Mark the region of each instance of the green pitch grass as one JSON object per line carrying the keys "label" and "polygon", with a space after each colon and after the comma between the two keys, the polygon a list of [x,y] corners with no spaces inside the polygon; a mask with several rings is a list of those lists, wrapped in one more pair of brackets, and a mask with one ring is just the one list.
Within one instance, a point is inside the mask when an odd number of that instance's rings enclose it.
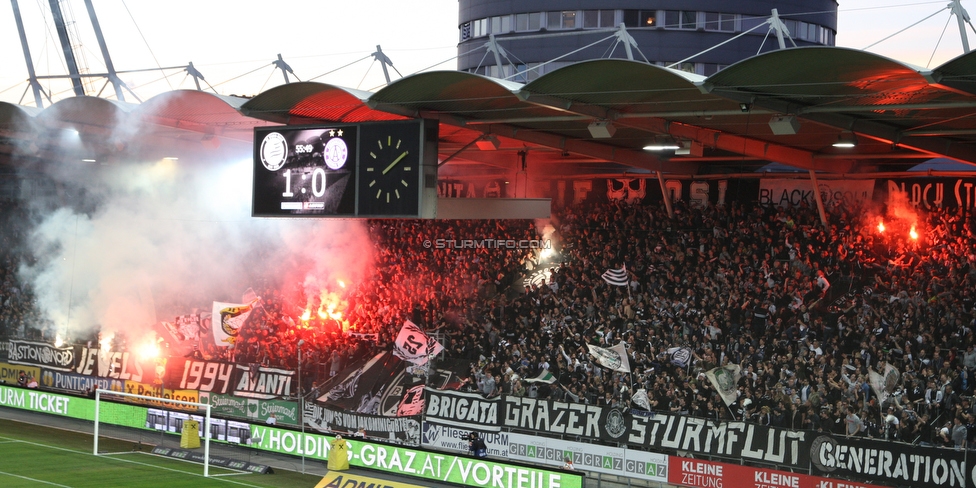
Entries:
{"label": "green pitch grass", "polygon": [[[241,474],[221,468],[210,467],[211,478],[204,478],[202,465],[139,453],[93,456],[92,451],[92,436],[0,419],[0,486],[6,488],[33,487],[122,487],[131,488],[154,487],[184,487],[193,488],[216,487],[227,488],[250,487],[314,487],[322,477],[278,470],[274,474]],[[106,452],[130,452],[134,443],[101,438],[98,450]]]}

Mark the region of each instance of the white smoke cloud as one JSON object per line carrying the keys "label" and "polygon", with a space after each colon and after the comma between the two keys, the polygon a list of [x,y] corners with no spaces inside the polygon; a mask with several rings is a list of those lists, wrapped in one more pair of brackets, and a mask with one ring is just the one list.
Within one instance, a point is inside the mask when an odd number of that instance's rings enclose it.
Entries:
{"label": "white smoke cloud", "polygon": [[42,327],[78,337],[98,328],[105,332],[121,331],[132,338],[145,337],[156,320],[169,320],[194,308],[208,310],[212,301],[237,302],[248,287],[282,287],[287,280],[303,282],[313,277],[325,283],[340,278],[354,282],[365,276],[374,256],[365,228],[359,221],[316,219],[255,219],[250,217],[251,172],[250,147],[243,147],[236,162],[210,162],[186,158],[105,166],[91,164],[82,171],[74,168],[55,176],[62,184],[83,189],[82,196],[39,214],[29,242],[37,261],[21,265],[21,277],[32,284],[42,314],[51,322]]}

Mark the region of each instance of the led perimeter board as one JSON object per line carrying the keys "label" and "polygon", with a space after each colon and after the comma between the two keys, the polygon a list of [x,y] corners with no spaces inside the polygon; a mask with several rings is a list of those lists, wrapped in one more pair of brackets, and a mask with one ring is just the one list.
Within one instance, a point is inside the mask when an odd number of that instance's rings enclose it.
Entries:
{"label": "led perimeter board", "polygon": [[256,128],[254,134],[252,217],[354,217],[433,218],[436,209],[437,155],[437,121],[407,120],[400,121],[310,126],[280,126]]}

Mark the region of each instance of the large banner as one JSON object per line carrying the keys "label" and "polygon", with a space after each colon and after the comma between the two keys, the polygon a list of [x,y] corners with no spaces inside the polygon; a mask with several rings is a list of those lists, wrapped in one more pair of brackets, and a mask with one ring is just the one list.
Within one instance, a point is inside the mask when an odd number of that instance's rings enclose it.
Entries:
{"label": "large banner", "polygon": [[976,470],[973,462],[968,462],[968,454],[966,450],[926,448],[908,444],[880,441],[871,439],[826,435],[821,435],[813,439],[809,457],[815,474],[856,479],[868,479],[880,484],[894,486],[910,486],[914,488],[973,488],[976,484]]}
{"label": "large banner", "polygon": [[488,399],[479,394],[427,388],[425,402],[425,420],[445,425],[463,428],[472,431],[489,431],[498,432],[501,427],[499,420],[499,413],[501,401],[500,397]]}
{"label": "large banner", "polygon": [[[372,415],[397,416],[403,401],[417,402],[417,395],[407,397],[406,393],[413,386],[411,376],[406,373],[406,362],[396,357],[390,352],[382,352],[371,358],[354,363],[319,388],[323,393],[315,400],[319,403],[343,410]],[[404,406],[408,413],[416,409],[409,406]]]}
{"label": "large banner", "polygon": [[699,454],[740,458],[749,461],[805,467],[809,461],[811,442],[811,432],[782,429],[743,422],[719,422],[665,413],[656,413],[651,416],[632,415],[629,411],[600,406],[511,396],[489,399],[474,394],[427,389],[426,420],[463,429],[482,431],[498,431],[502,428],[534,432],[544,435],[567,435],[601,440],[612,443],[624,443],[647,450],[674,450],[689,451]]}
{"label": "large banner", "polygon": [[164,380],[165,384],[184,389],[193,389],[205,392],[220,394],[227,394],[232,390],[234,383],[233,377],[236,370],[235,364],[210,361],[171,358],[168,362]]}
{"label": "large banner", "polygon": [[421,439],[421,416],[405,417],[387,417],[357,413],[306,402],[305,407],[305,417],[306,425],[312,429],[320,432],[353,435],[362,435],[370,439],[387,441],[392,443],[419,447]]}
{"label": "large banner", "polygon": [[125,392],[125,381],[117,379],[75,374],[73,373],[65,373],[45,369],[42,371],[40,379],[40,386],[46,389],[51,389],[60,390],[73,393],[84,394],[90,393],[96,387],[102,390],[116,391],[121,392]]}
{"label": "large banner", "polygon": [[163,382],[165,386],[174,388],[196,390],[204,392],[267,400],[275,398],[294,397],[297,391],[296,371],[239,364],[177,358],[173,358],[168,362]]}
{"label": "large banner", "polygon": [[584,180],[546,180],[535,185],[534,196],[551,198],[553,207],[558,208],[575,205],[588,205],[618,202],[635,203],[643,203],[649,205],[663,205],[664,195],[668,195],[672,202],[683,201],[694,207],[701,207],[707,205],[724,205],[732,201],[755,201],[759,186],[758,179],[749,179],[745,178],[696,180],[692,179],[668,179],[664,181],[664,191],[656,178],[627,177]]}
{"label": "large banner", "polygon": [[50,344],[38,342],[15,340],[10,340],[8,344],[8,362],[12,364],[35,366],[61,371],[70,371],[74,365],[75,361],[74,349],[70,346],[62,347],[56,347]]}
{"label": "large banner", "polygon": [[273,413],[278,424],[298,425],[298,403],[294,401],[272,400],[239,397],[230,395],[224,395],[200,391],[199,396],[201,403],[207,403],[211,405],[212,415],[219,415],[250,419],[256,422],[266,422]]}
{"label": "large banner", "polygon": [[[426,451],[347,438],[349,465],[440,483],[447,483],[465,486],[483,486],[495,488],[519,488],[536,487],[583,488],[583,473],[516,464],[494,459],[474,459],[447,453]],[[328,459],[330,442],[334,439],[321,434],[303,433],[254,424],[251,433],[251,448],[324,461]]]}
{"label": "large banner", "polygon": [[[770,207],[795,207],[804,204],[816,209],[817,205],[812,181],[808,179],[763,178],[760,182],[759,205]],[[872,199],[876,180],[871,179],[859,180],[826,180],[822,179],[817,181],[817,189],[826,208],[832,208],[847,205],[862,204],[869,203]]]}
{"label": "large banner", "polygon": [[260,399],[267,399],[296,396],[297,392],[297,384],[295,371],[274,368],[236,364],[235,383],[232,395]]}
{"label": "large banner", "polygon": [[75,347],[77,361],[73,365],[73,372],[77,374],[130,381],[150,383],[159,383],[164,369],[158,368],[155,360],[144,361],[139,359],[135,353],[114,351],[84,346]]}
{"label": "large banner", "polygon": [[916,178],[882,179],[877,181],[875,191],[881,194],[884,201],[890,203],[895,199],[896,193],[905,198],[910,205],[927,209],[942,208],[953,208],[971,210],[976,206],[976,177],[961,178],[953,177],[919,177]]}

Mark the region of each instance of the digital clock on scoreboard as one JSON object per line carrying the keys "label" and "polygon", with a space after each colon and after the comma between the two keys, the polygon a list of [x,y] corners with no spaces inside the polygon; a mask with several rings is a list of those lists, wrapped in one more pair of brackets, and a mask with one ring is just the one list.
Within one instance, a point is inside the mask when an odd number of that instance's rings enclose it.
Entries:
{"label": "digital clock on scoreboard", "polygon": [[307,127],[285,126],[255,128],[252,215],[259,217],[291,216],[376,217],[432,217],[436,201],[437,137],[437,123],[420,120],[401,121]]}

